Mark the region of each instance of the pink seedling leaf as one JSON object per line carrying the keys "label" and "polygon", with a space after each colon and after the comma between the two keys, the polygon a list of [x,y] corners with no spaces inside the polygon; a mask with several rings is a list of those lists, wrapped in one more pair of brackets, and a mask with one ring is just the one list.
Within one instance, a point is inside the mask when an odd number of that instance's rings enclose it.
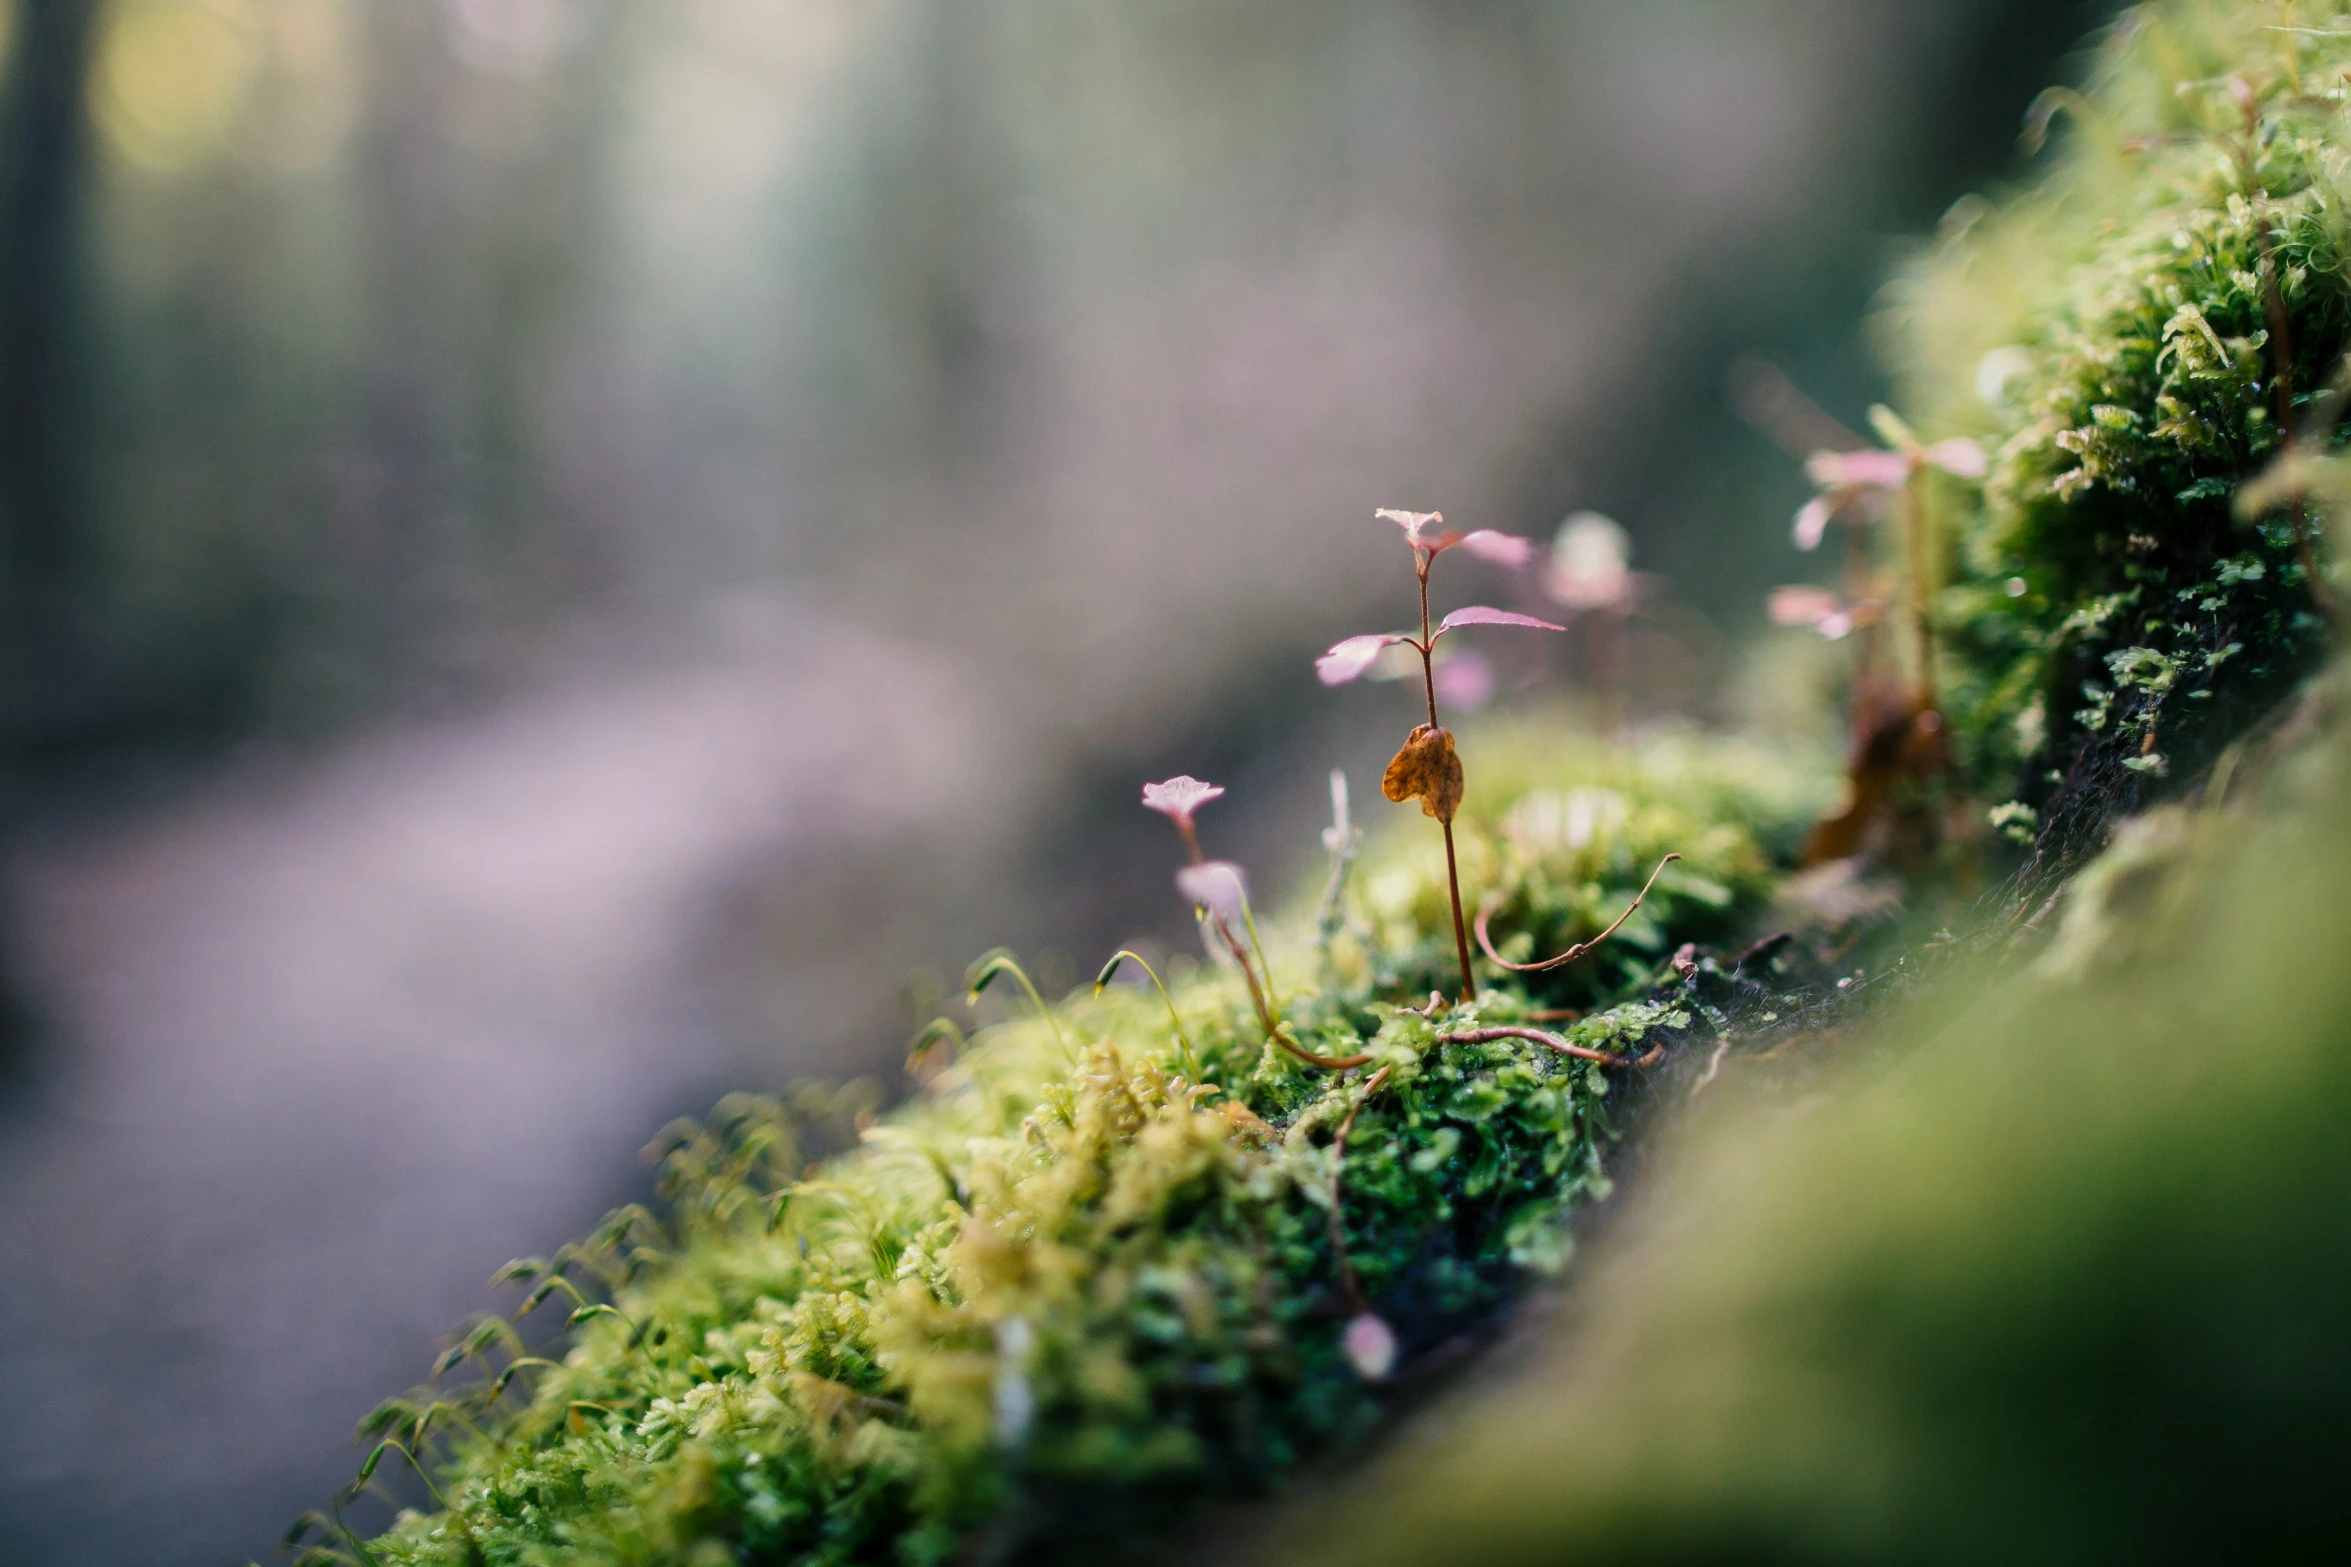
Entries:
{"label": "pink seedling leaf", "polygon": [[1895,489],[1908,482],[1914,461],[1908,453],[1872,448],[1844,452],[1817,451],[1805,463],[1807,475],[1819,487],[1834,489],[1861,488]]}
{"label": "pink seedling leaf", "polygon": [[1838,496],[1833,493],[1816,496],[1805,504],[1795,516],[1793,528],[1793,542],[1799,550],[1809,551],[1818,547],[1825,533],[1825,528],[1838,507]]}
{"label": "pink seedling leaf", "polygon": [[1532,558],[1533,546],[1529,539],[1486,529],[1478,529],[1461,535],[1457,541],[1460,547],[1481,559],[1515,569],[1526,566]]}
{"label": "pink seedling leaf", "polygon": [[1238,865],[1224,861],[1210,861],[1180,869],[1174,877],[1178,891],[1194,905],[1234,925],[1243,919],[1247,895],[1243,872]]}
{"label": "pink seedling leaf", "polygon": [[1784,586],[1773,589],[1767,600],[1767,612],[1774,625],[1811,627],[1840,612],[1844,608],[1842,598],[1831,590],[1813,586]]}
{"label": "pink seedling leaf", "polygon": [[1334,686],[1351,682],[1366,672],[1387,647],[1401,643],[1413,643],[1413,638],[1403,634],[1367,634],[1348,638],[1334,645],[1316,661],[1317,676],[1324,685]]}
{"label": "pink seedling leaf", "polygon": [[1441,525],[1443,521],[1442,512],[1421,513],[1392,508],[1379,508],[1374,517],[1395,522],[1404,530],[1408,543],[1415,548],[1427,548],[1432,542],[1427,531],[1432,525]]}
{"label": "pink seedling leaf", "polygon": [[1856,604],[1847,603],[1837,592],[1815,586],[1798,585],[1775,588],[1767,600],[1767,612],[1774,623],[1786,626],[1809,626],[1827,640],[1840,640],[1859,626],[1879,623],[1885,608],[1881,600],[1869,600]]}
{"label": "pink seedling leaf", "polygon": [[1145,784],[1142,789],[1142,803],[1145,808],[1159,812],[1186,826],[1191,825],[1195,811],[1201,806],[1221,796],[1226,791],[1221,787],[1184,775],[1178,775],[1162,782]]}
{"label": "pink seedling leaf", "polygon": [[1366,1311],[1353,1318],[1343,1332],[1342,1345],[1345,1354],[1360,1378],[1369,1383],[1383,1382],[1392,1374],[1398,1357],[1398,1342],[1391,1327],[1377,1314]]}
{"label": "pink seedling leaf", "polygon": [[1441,633],[1476,625],[1509,626],[1560,632],[1566,627],[1528,615],[1486,606],[1465,606],[1446,615],[1437,630]]}

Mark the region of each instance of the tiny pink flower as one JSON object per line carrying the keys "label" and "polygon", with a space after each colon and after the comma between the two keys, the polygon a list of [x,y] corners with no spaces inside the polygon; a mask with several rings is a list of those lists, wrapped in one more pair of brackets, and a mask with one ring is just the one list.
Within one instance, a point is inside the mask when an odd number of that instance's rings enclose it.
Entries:
{"label": "tiny pink flower", "polygon": [[1226,791],[1221,787],[1184,775],[1178,775],[1161,782],[1144,784],[1142,788],[1142,803],[1145,808],[1162,813],[1186,828],[1192,825],[1194,813],[1201,806],[1221,796]]}
{"label": "tiny pink flower", "polygon": [[1342,1336],[1342,1347],[1357,1373],[1365,1382],[1376,1383],[1385,1381],[1393,1371],[1398,1355],[1398,1343],[1391,1327],[1377,1314],[1366,1311],[1359,1314],[1349,1322]]}
{"label": "tiny pink flower", "polygon": [[1239,866],[1228,861],[1209,861],[1180,869],[1174,878],[1179,892],[1194,905],[1231,924],[1243,920],[1247,896],[1244,876]]}

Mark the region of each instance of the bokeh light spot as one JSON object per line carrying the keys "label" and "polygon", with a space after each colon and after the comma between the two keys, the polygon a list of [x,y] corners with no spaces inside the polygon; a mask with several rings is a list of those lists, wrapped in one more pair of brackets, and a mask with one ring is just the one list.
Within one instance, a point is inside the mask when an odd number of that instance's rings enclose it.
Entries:
{"label": "bokeh light spot", "polygon": [[92,113],[111,150],[129,164],[160,172],[184,170],[204,162],[219,150],[245,107],[259,62],[261,36],[245,0],[120,0],[108,10],[92,81]]}

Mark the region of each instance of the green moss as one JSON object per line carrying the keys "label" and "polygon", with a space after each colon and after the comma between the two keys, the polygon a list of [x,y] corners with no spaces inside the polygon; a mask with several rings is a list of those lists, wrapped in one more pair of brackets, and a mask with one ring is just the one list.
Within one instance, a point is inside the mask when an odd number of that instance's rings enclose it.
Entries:
{"label": "green moss", "polygon": [[[1519,1280],[1565,1261],[1564,1216],[1602,1191],[1618,1072],[1520,1041],[1439,1043],[1438,1032],[1517,1020],[1555,999],[1506,984],[1433,1019],[1400,1010],[1451,962],[1429,824],[1399,811],[1370,850],[1327,952],[1307,916],[1269,927],[1272,965],[1297,1037],[1320,1052],[1370,1055],[1355,1071],[1320,1072],[1265,1044],[1237,979],[1206,966],[1170,978],[1189,1042],[1177,1042],[1156,993],[1120,986],[986,1029],[910,1101],[875,1120],[871,1093],[728,1101],[708,1126],[679,1128],[666,1157],[663,1215],[626,1209],[586,1244],[517,1272],[576,1280],[590,1306],[560,1364],[524,1364],[494,1401],[485,1385],[388,1404],[373,1425],[412,1446],[422,1417],[447,1509],[405,1518],[368,1548],[381,1564],[942,1561],[970,1549],[1087,1550],[1092,1523],[1131,1529],[1205,1496],[1249,1494],[1371,1426],[1381,1403],[1340,1342],[1358,1302],[1341,1278],[1340,1236],[1357,1293],[1393,1327],[1407,1355],[1490,1313]],[[1626,1052],[1694,1025],[1670,993],[1645,999],[1668,944],[1726,934],[1755,915],[1823,783],[1819,772],[1725,743],[1686,739],[1621,753],[1535,726],[1470,738],[1469,882],[1498,890],[1505,946],[1587,935],[1623,905],[1667,846],[1685,854],[1620,953],[1566,984],[1605,1007],[1567,1029],[1583,1045]],[[459,1340],[495,1360],[496,1325]],[[855,1145],[818,1165],[806,1161],[827,1139]]]}
{"label": "green moss", "polygon": [[2115,26],[2085,96],[2058,100],[2063,148],[2027,190],[1995,204],[1974,199],[1955,208],[1942,243],[1895,288],[1889,320],[1908,408],[1928,430],[1981,437],[1993,459],[1982,493],[1939,482],[1933,498],[1956,543],[1937,611],[1951,661],[1948,702],[1971,779],[1994,800],[2011,794],[2038,813],[2045,848],[2064,858],[2091,844],[2106,817],[2145,798],[2162,777],[2189,775],[2312,667],[2326,640],[2286,512],[2241,526],[2231,499],[2280,452],[2279,403],[2290,397],[2296,422],[2337,375],[2351,331],[2342,123],[2351,58],[2351,14],[2338,4],[2301,5],[2292,17],[2263,5],[2180,3],[2136,10]]}

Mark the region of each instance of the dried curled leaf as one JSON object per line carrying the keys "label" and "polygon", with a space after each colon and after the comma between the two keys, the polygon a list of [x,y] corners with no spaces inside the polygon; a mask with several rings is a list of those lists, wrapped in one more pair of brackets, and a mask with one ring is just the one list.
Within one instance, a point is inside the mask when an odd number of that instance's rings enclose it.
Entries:
{"label": "dried curled leaf", "polygon": [[1453,820],[1464,792],[1464,774],[1451,734],[1441,727],[1418,725],[1386,769],[1382,782],[1384,796],[1394,803],[1419,797],[1425,814],[1447,824]]}

